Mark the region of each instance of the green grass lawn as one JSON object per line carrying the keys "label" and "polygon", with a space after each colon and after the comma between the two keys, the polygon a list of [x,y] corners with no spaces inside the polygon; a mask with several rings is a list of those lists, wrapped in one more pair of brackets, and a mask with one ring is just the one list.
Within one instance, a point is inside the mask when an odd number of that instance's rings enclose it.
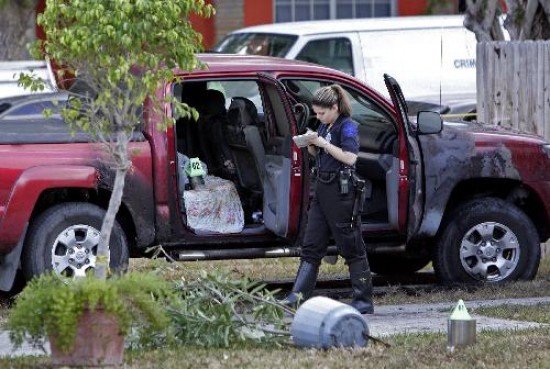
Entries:
{"label": "green grass lawn", "polygon": [[[323,350],[301,349],[290,346],[286,347],[259,347],[220,349],[198,349],[190,347],[183,347],[177,350],[158,350],[154,351],[126,353],[124,369],[161,368],[165,369],[230,368],[284,369],[325,368],[345,369],[374,368],[398,369],[409,368],[459,368],[463,369],[480,368],[505,368],[509,369],[550,368],[550,329],[538,329],[533,330],[517,331],[481,332],[477,334],[477,342],[473,346],[457,348],[452,354],[446,350],[446,334],[414,334],[394,336],[388,339],[392,347],[370,344],[367,348],[355,349],[337,349]],[[48,357],[33,358],[27,357],[8,360],[0,359],[0,368],[48,368]]]}
{"label": "green grass lawn", "polygon": [[[409,291],[405,291],[397,284],[389,287],[384,295],[375,297],[375,304],[380,305],[412,303],[429,303],[455,301],[459,299],[468,300],[549,296],[550,296],[550,257],[543,258],[538,273],[534,281],[509,283],[504,286],[500,285],[496,286],[490,285],[485,286],[450,289],[443,289],[428,292],[418,291],[413,294]],[[169,279],[195,279],[201,271],[225,270],[229,272],[236,278],[246,276],[252,279],[261,281],[281,279],[294,279],[299,262],[299,258],[280,258],[278,259],[256,259],[170,263],[163,260],[133,259],[131,265],[131,269],[139,270],[150,269],[156,269],[162,271]],[[322,263],[320,271],[320,278],[343,277],[348,277],[347,268],[340,257],[336,265]]]}
{"label": "green grass lawn", "polygon": [[550,324],[550,304],[537,304],[529,306],[511,305],[502,305],[491,307],[476,308],[471,311],[476,314],[512,320],[537,322],[539,323]]}
{"label": "green grass lawn", "polygon": [[[256,368],[260,369],[275,368],[279,369],[326,368],[476,368],[550,368],[550,328],[510,331],[483,331],[477,333],[477,342],[473,346],[458,348],[451,354],[446,348],[447,338],[444,333],[398,335],[384,338],[392,347],[370,343],[367,348],[319,350],[297,348],[291,345],[236,347],[225,349],[209,349],[190,347],[136,352],[126,351],[124,369],[144,368]],[[204,270],[226,270],[236,277],[247,276],[257,280],[265,280],[283,278],[293,278],[297,268],[298,258],[204,262],[170,263],[160,260],[132,260],[131,270],[157,269],[170,279],[194,279]],[[545,258],[542,263],[535,281],[511,283],[503,286],[487,286],[476,288],[445,290],[433,293],[406,294],[396,287],[395,292],[375,299],[377,305],[387,304],[416,303],[484,299],[544,296],[550,296],[550,258]],[[474,309],[472,313],[510,319],[535,321],[550,324],[550,310],[548,304],[525,307],[503,305],[498,307]],[[49,368],[49,357],[0,358],[0,368]],[[326,276],[346,275],[345,265],[340,261],[335,265],[322,264],[322,273]]]}

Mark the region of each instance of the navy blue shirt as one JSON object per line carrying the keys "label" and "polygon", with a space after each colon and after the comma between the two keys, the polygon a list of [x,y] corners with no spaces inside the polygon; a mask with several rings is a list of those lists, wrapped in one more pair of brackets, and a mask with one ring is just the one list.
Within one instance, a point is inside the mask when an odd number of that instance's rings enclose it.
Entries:
{"label": "navy blue shirt", "polygon": [[[327,124],[321,124],[317,132],[319,136],[324,138],[333,145],[339,147],[344,151],[358,154],[359,148],[358,124],[349,117],[340,115],[329,130]],[[339,171],[345,164],[338,160],[321,148],[318,157],[318,166],[320,171]]]}

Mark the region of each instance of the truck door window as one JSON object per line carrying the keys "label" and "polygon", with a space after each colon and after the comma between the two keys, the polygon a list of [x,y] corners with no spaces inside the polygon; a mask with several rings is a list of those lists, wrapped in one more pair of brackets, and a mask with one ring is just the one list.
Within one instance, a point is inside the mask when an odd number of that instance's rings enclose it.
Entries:
{"label": "truck door window", "polygon": [[[378,153],[391,153],[393,143],[396,137],[396,129],[392,120],[388,114],[380,107],[363,94],[353,89],[346,86],[342,86],[346,92],[350,100],[352,107],[352,117],[360,126],[361,150]],[[283,81],[289,92],[297,101],[302,102],[311,107],[311,101],[314,93],[318,88],[332,84],[327,81],[305,80],[289,80]],[[313,114],[308,128],[316,129],[317,120]]]}
{"label": "truck door window", "polygon": [[221,80],[217,81],[207,81],[207,89],[216,89],[223,93],[227,101],[226,107],[228,108],[232,98],[237,97],[243,97],[253,101],[259,111],[261,111],[261,105],[262,107],[260,96],[259,89],[256,81],[248,80]]}
{"label": "truck door window", "polygon": [[[350,100],[352,107],[352,117],[359,125],[359,154],[355,165],[357,175],[368,181],[372,190],[365,201],[364,207],[365,211],[362,216],[362,223],[386,223],[396,229],[397,210],[399,177],[397,176],[399,164],[397,153],[398,144],[397,127],[392,116],[366,94],[360,91],[340,83]],[[282,81],[288,93],[292,95],[297,102],[303,103],[311,108],[311,103],[314,92],[319,88],[336,83],[330,80],[298,79],[286,79]],[[309,128],[316,129],[318,124],[315,114],[311,114]]]}
{"label": "truck door window", "polygon": [[351,75],[355,74],[354,73],[351,41],[347,38],[329,38],[327,39],[316,40],[308,42],[296,57],[296,59],[310,62],[322,65],[336,69]]}

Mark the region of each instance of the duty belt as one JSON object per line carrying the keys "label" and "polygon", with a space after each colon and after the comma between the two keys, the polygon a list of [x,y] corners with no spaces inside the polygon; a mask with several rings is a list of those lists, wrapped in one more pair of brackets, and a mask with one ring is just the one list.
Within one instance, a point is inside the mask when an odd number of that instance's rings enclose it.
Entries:
{"label": "duty belt", "polygon": [[332,181],[337,176],[338,172],[334,171],[317,171],[317,173],[316,177],[322,180],[327,181]]}

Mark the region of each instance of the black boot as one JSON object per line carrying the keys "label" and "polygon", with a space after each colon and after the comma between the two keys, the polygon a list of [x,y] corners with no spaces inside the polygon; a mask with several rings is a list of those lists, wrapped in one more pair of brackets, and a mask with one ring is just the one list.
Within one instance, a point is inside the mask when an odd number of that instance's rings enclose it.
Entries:
{"label": "black boot", "polygon": [[283,301],[283,303],[296,307],[299,301],[301,303],[308,299],[312,292],[316,283],[319,267],[318,265],[314,265],[306,261],[301,261],[294,284],[292,290]]}
{"label": "black boot", "polygon": [[374,314],[372,278],[367,258],[348,264],[353,293],[353,299],[351,303],[351,306],[357,309],[362,314]]}

